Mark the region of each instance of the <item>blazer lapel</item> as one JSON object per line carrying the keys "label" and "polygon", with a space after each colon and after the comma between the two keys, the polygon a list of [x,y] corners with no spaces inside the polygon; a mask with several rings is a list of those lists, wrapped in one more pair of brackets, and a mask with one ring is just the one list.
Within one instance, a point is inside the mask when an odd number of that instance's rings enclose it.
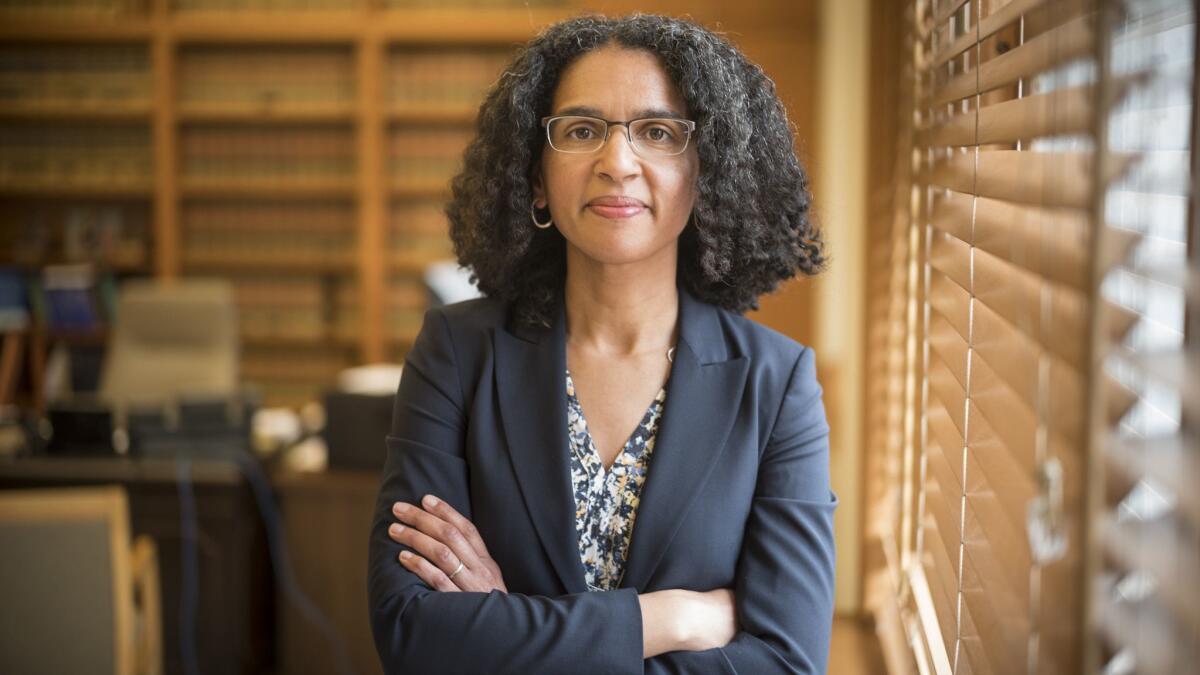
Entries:
{"label": "blazer lapel", "polygon": [[717,464],[733,424],[748,372],[749,360],[744,357],[729,360],[716,308],[696,299],[680,286],[680,336],[667,388],[666,400],[636,518],[624,574],[619,587],[643,590],[676,533],[686,514]]}
{"label": "blazer lapel", "polygon": [[509,331],[499,330],[495,333],[496,381],[502,420],[511,460],[528,511],[543,546],[567,593],[582,593],[587,591],[583,566],[580,560],[569,462],[565,381],[565,318],[560,294],[560,310],[555,324],[547,329],[513,328]]}

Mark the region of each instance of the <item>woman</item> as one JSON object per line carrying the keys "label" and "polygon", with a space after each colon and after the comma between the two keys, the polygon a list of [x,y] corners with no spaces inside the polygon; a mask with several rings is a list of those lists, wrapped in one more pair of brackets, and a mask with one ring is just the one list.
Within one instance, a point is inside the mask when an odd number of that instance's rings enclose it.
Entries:
{"label": "woman", "polygon": [[578,18],[552,26],[529,44],[487,96],[448,210],[456,254],[487,297],[430,310],[406,362],[387,443],[387,460],[371,536],[369,583],[372,627],[385,671],[397,673],[824,673],[832,618],[834,497],[828,485],[828,432],[811,350],[740,315],[781,282],[824,265],[819,234],[809,221],[807,178],[794,154],[790,128],[770,80],[726,41],[690,22],[638,14],[623,19]]}

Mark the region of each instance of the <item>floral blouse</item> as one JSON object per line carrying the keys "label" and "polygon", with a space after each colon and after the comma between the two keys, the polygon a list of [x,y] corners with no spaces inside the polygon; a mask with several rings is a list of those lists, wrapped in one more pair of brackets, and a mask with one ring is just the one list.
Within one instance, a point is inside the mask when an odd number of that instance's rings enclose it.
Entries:
{"label": "floral blouse", "polygon": [[646,477],[666,394],[665,386],[660,390],[609,470],[605,470],[588,428],[568,369],[566,373],[566,384],[571,471],[580,554],[589,591],[615,590],[622,579],[641,493]]}

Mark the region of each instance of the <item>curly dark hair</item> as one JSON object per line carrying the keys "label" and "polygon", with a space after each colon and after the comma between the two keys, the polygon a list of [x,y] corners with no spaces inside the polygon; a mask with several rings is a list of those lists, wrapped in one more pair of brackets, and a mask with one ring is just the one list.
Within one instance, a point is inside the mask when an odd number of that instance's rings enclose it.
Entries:
{"label": "curly dark hair", "polygon": [[452,180],[452,198],[446,208],[455,255],[483,294],[514,304],[518,321],[534,325],[548,325],[566,277],[565,240],[556,228],[536,229],[529,220],[534,170],[540,160],[545,138],[539,119],[548,114],[560,75],[578,56],[609,43],[656,53],[687,105],[689,116],[697,122],[696,142],[700,161],[697,199],[689,222],[680,236],[677,273],[680,284],[701,300],[738,313],[758,308],[758,298],[801,271],[811,276],[821,271],[827,263],[821,234],[810,218],[811,197],[807,175],[793,149],[793,131],[771,79],[726,39],[688,20],[636,13],[626,17],[582,16],[551,25],[524,47],[488,93],[478,113],[476,135],[465,151],[463,170]]}

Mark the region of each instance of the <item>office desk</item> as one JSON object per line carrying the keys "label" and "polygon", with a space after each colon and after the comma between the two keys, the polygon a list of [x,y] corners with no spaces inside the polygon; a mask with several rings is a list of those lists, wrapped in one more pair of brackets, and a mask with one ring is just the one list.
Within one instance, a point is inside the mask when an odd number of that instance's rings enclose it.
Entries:
{"label": "office desk", "polygon": [[[349,670],[358,675],[377,675],[382,672],[371,634],[367,601],[367,559],[370,524],[381,477],[378,472],[334,470],[318,473],[279,473],[273,477],[283,515],[289,558],[297,584],[331,624],[350,664]],[[296,606],[280,593],[278,599],[279,651],[280,673],[286,675],[338,675],[337,649]]]}
{"label": "office desk", "polygon": [[[274,591],[264,527],[248,483],[233,461],[204,460],[192,462],[190,471],[196,510],[197,606],[194,635],[198,672],[208,674],[257,674],[274,670]],[[41,457],[0,460],[0,489],[118,484],[127,488],[133,535],[146,534],[154,538],[158,547],[162,596],[164,663],[165,673],[184,674],[181,650],[180,613],[183,535],[177,462],[164,459],[78,458]]]}

